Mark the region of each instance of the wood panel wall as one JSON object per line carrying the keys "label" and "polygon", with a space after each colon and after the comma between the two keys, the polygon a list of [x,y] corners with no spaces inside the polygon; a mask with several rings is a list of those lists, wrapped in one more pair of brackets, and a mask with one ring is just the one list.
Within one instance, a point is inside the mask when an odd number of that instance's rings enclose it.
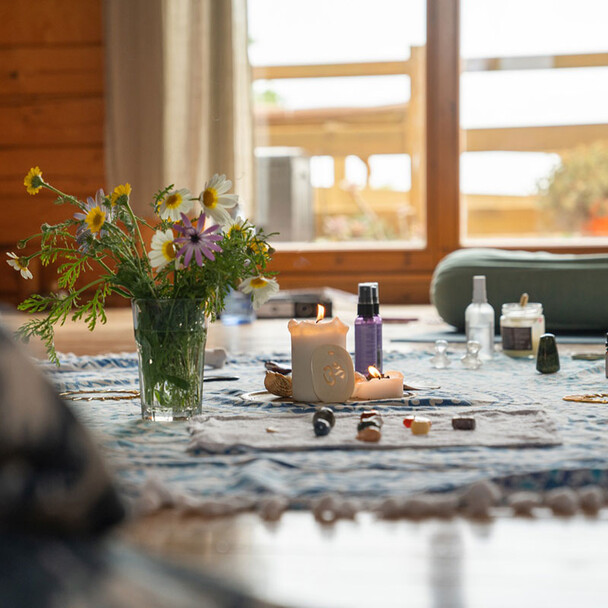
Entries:
{"label": "wood panel wall", "polygon": [[27,293],[52,283],[53,269],[42,269],[34,265],[35,281],[25,281],[6,264],[6,251],[16,251],[15,242],[35,232],[42,222],[57,222],[73,213],[73,209],[53,204],[54,196],[44,190],[33,196],[27,194],[22,180],[31,166],[39,166],[46,178],[58,188],[84,200],[104,184],[104,107],[103,96],[104,80],[101,0],[1,0],[0,5],[0,210],[0,255],[0,302],[16,304]]}

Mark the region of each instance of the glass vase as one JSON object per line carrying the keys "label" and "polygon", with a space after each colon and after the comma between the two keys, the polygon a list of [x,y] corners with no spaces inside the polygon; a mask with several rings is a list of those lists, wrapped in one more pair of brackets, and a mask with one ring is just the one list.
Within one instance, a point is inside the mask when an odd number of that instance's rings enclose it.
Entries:
{"label": "glass vase", "polygon": [[134,299],[132,303],[134,330],[139,360],[139,375],[142,418],[147,420],[164,421],[185,420],[202,412],[205,346],[207,331],[207,321],[204,311],[204,302],[196,299]]}

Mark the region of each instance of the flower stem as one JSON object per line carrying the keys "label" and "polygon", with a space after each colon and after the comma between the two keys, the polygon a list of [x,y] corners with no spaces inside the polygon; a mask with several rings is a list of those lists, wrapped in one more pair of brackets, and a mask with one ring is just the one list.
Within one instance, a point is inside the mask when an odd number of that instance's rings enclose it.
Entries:
{"label": "flower stem", "polygon": [[73,196],[67,194],[59,190],[47,182],[43,182],[43,186],[52,191],[62,198],[72,201],[75,205],[81,209],[83,209],[83,203]]}
{"label": "flower stem", "polygon": [[141,248],[142,254],[145,254],[145,243],[142,236],[139,226],[139,219],[135,215],[128,201],[126,202],[126,208],[135,227],[138,237]]}
{"label": "flower stem", "polygon": [[[139,241],[141,249],[141,257],[137,256],[141,264],[142,257],[147,255],[146,252],[145,243],[143,239],[139,225],[139,219],[134,213],[131,207],[129,202],[127,200],[126,208],[135,227]],[[152,274],[149,266],[145,269],[146,273],[150,279],[151,290],[154,296],[156,296],[154,283]]]}

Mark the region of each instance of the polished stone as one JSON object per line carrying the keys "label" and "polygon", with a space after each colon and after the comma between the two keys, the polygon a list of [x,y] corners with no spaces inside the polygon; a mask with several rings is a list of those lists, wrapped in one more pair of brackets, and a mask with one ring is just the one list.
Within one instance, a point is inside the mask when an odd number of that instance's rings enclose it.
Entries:
{"label": "polished stone", "polygon": [[406,428],[411,428],[412,423],[415,417],[416,416],[407,416],[403,419],[403,423]]}
{"label": "polished stone", "polygon": [[334,413],[330,408],[326,407],[322,407],[317,409],[313,415],[313,422],[318,419],[323,419],[327,421],[333,429],[335,422],[335,417]]}
{"label": "polished stone", "polygon": [[471,417],[453,417],[452,420],[452,428],[455,430],[474,430],[476,427],[476,422],[475,418]]}
{"label": "polished stone", "polygon": [[314,432],[316,436],[325,436],[329,434],[331,430],[331,424],[326,420],[321,418],[317,418],[313,423]]}
{"label": "polished stone", "polygon": [[430,430],[432,425],[431,421],[425,418],[419,417],[415,417],[411,425],[411,430],[414,435],[419,435],[428,434]]}
{"label": "polished stone", "polygon": [[363,411],[360,415],[360,419],[362,420],[375,416],[379,416],[380,412],[379,411],[375,409],[370,409],[372,410],[367,410]]}
{"label": "polished stone", "polygon": [[543,374],[547,374],[556,373],[560,368],[559,356],[556,342],[555,335],[550,333],[545,333],[540,337],[536,363],[536,370]]}
{"label": "polished stone", "polygon": [[378,442],[381,438],[381,432],[379,428],[375,425],[370,425],[372,426],[367,426],[358,432],[356,438],[361,441],[370,442]]}
{"label": "polished stone", "polygon": [[366,428],[375,428],[379,429],[381,428],[381,424],[379,424],[377,420],[373,419],[362,420],[358,425],[356,430],[361,431]]}

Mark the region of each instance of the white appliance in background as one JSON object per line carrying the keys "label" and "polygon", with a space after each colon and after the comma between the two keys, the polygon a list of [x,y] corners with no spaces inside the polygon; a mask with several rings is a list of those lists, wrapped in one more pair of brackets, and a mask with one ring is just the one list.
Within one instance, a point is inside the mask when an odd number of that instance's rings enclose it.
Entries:
{"label": "white appliance in background", "polygon": [[300,149],[294,148],[257,148],[256,153],[257,183],[257,210],[255,223],[267,233],[279,232],[278,237],[272,237],[271,241],[312,241],[315,235],[312,185],[310,179],[310,158],[304,155]]}

